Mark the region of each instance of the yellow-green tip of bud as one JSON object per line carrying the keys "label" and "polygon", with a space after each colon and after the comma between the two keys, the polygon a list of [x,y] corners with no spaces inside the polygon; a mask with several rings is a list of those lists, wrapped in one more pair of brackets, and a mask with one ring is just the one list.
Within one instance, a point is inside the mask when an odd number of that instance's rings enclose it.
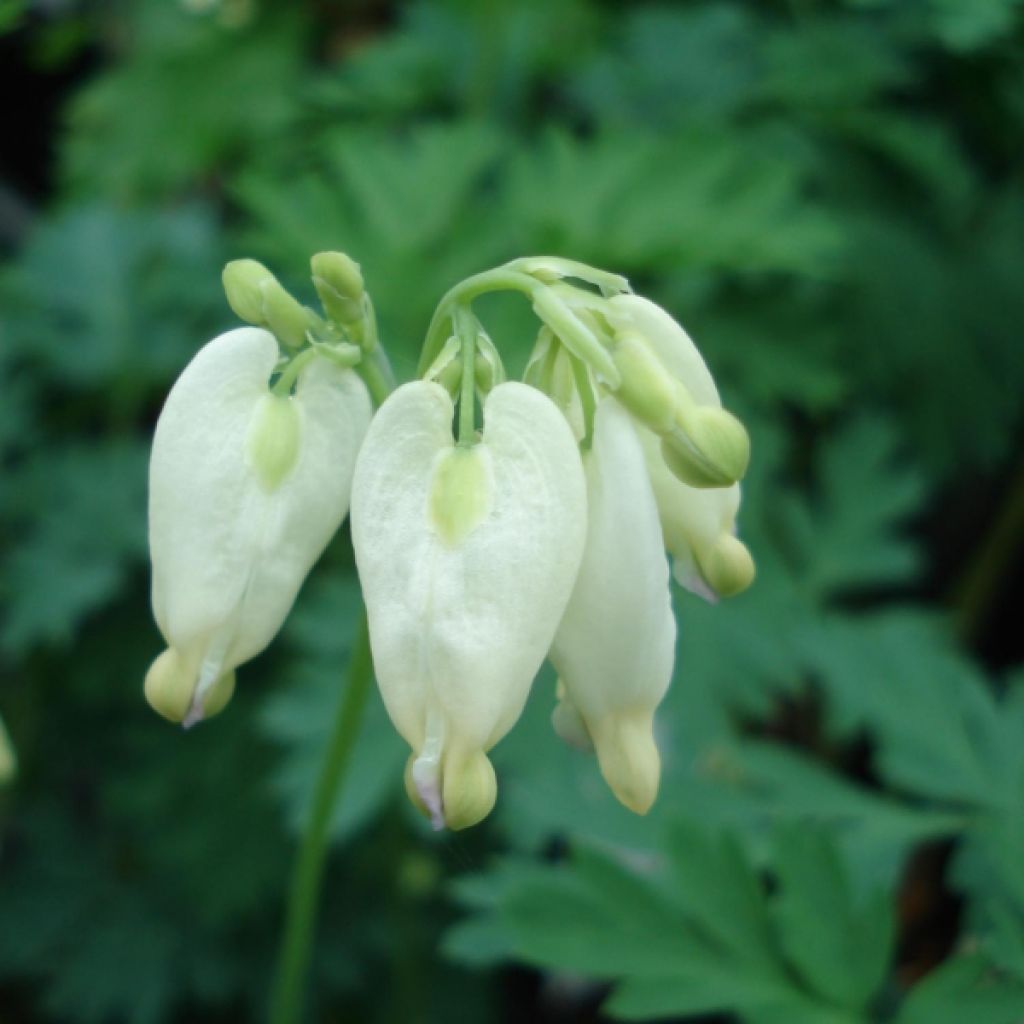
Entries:
{"label": "yellow-green tip of bud", "polygon": [[258,326],[266,326],[261,287],[266,282],[276,280],[273,275],[264,265],[253,259],[237,259],[226,264],[222,273],[222,281],[227,300],[231,308],[239,318],[248,323]]}
{"label": "yellow-green tip of bud", "polygon": [[716,406],[683,406],[679,408],[675,427],[662,438],[662,454],[669,468],[682,482],[697,488],[727,487],[740,480],[746,472],[750,455],[749,437],[742,423],[728,411]]}
{"label": "yellow-green tip of bud", "polygon": [[489,759],[481,749],[464,756],[452,752],[445,758],[442,795],[445,824],[452,830],[460,830],[477,824],[491,812],[496,801],[497,787],[494,769]]}
{"label": "yellow-green tip of bud", "polygon": [[488,815],[496,802],[497,786],[494,770],[489,759],[481,749],[468,754],[451,751],[446,754],[438,777],[438,764],[431,759],[411,754],[407,762],[404,777],[406,792],[413,805],[425,816],[430,818],[435,829],[449,828],[459,830],[475,825]]}
{"label": "yellow-green tip of bud", "polygon": [[232,696],[235,686],[235,671],[227,672],[219,678],[206,694],[199,715],[193,714],[192,704],[197,681],[197,673],[194,668],[187,665],[175,649],[170,648],[163,651],[154,661],[146,675],[144,685],[145,697],[152,708],[163,717],[174,723],[182,723],[211,717],[223,710]]}
{"label": "yellow-green tip of bud", "polygon": [[636,814],[644,815],[649,811],[657,795],[660,778],[660,757],[653,735],[653,712],[644,709],[609,714],[599,721],[590,723],[590,733],[593,739],[602,775],[619,802]]}
{"label": "yellow-green tip of bud", "polygon": [[340,324],[352,324],[363,318],[364,282],[359,265],[344,252],[326,251],[314,255],[311,259],[311,267],[313,282],[325,311],[331,319]]}
{"label": "yellow-green tip of bud", "polygon": [[736,537],[729,533],[723,533],[719,538],[709,552],[700,558],[700,568],[707,582],[717,595],[724,597],[735,596],[748,588],[752,583],[756,574],[756,568],[749,549]]}
{"label": "yellow-green tip of bud", "polygon": [[304,343],[307,331],[313,324],[312,312],[303,306],[273,277],[259,285],[259,289],[262,300],[264,323],[283,344],[293,348],[298,348]]}

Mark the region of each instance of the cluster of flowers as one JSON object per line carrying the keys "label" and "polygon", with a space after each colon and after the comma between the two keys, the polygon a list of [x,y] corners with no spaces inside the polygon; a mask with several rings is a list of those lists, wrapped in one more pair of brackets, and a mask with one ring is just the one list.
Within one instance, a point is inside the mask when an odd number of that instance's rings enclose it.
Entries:
{"label": "cluster of flowers", "polygon": [[[252,326],[223,334],[204,346],[175,383],[157,424],[149,478],[154,614],[168,646],[148,671],[144,691],[156,711],[188,726],[223,709],[234,688],[234,668],[264,650],[284,621],[305,576],[351,507],[351,532],[367,612],[375,673],[390,717],[412,750],[405,778],[410,796],[438,827],[462,828],[480,821],[494,805],[497,781],[487,753],[514,725],[546,656],[559,674],[553,724],[565,740],[595,749],[602,774],[621,803],[643,814],[656,797],[660,768],[652,717],[672,678],[676,639],[666,548],[678,582],[709,599],[742,591],[754,578],[753,560],[735,534],[739,487],[750,454],[746,431],[722,405],[706,365],[683,328],[661,308],[631,292],[625,279],[570,261],[544,258],[518,260],[460,283],[441,302],[429,329],[417,380],[391,391],[373,314],[357,265],[341,253],[320,253],[311,264],[326,318],[301,305],[259,263],[239,260],[225,268],[225,289],[234,311]],[[499,353],[470,307],[475,296],[496,289],[518,290],[528,296],[542,325],[522,382],[507,381]]]}

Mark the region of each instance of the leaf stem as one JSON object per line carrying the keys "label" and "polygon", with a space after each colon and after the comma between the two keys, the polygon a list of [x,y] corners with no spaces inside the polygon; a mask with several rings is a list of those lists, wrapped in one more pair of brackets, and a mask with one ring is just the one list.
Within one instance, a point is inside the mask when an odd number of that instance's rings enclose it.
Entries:
{"label": "leaf stem", "polygon": [[336,712],[324,760],[316,786],[309,817],[293,869],[286,907],[286,918],[269,1015],[270,1024],[297,1024],[301,1016],[326,854],[330,821],[344,782],[359,731],[373,676],[366,614],[364,609],[359,620],[350,657],[346,687]]}

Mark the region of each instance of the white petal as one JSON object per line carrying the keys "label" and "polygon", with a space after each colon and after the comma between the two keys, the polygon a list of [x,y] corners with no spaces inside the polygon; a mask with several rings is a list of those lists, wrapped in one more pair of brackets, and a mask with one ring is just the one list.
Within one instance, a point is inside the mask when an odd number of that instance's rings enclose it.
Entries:
{"label": "white petal", "polygon": [[663,530],[665,545],[674,558],[674,576],[680,584],[706,600],[717,601],[717,592],[707,578],[715,552],[724,546],[739,545],[735,540],[736,518],[742,493],[738,484],[723,488],[695,488],[681,482],[667,467],[662,457],[658,438],[649,430],[637,423],[636,430],[642,444]]}
{"label": "white petal", "polygon": [[372,412],[364,384],[352,373],[318,359],[302,372],[291,400],[297,413],[299,440],[295,463],[275,489],[268,490],[253,471],[248,441],[255,412],[268,393],[268,381],[278,359],[278,345],[268,331],[244,327],[219,336],[200,350],[172,388],[157,425],[150,466],[149,532],[153,572],[152,596],[155,615],[166,641],[201,675],[196,700],[223,674],[262,651],[281,627],[303,580],[346,514],[356,453]]}
{"label": "white petal", "polygon": [[641,813],[651,805],[658,785],[658,757],[652,734],[653,713],[668,688],[673,669],[676,628],[671,606],[668,570],[658,515],[641,448],[628,414],[612,399],[604,399],[597,408],[592,449],[584,458],[588,497],[588,527],[586,548],[574,590],[550,654],[571,703],[582,717],[595,744],[604,776],[621,801]]}
{"label": "white petal", "polygon": [[616,329],[634,328],[646,338],[669,371],[682,382],[698,405],[720,406],[721,402],[713,379],[699,351],[683,327],[661,307],[642,296],[631,294],[619,294],[607,300],[607,318]]}
{"label": "white petal", "polygon": [[[519,716],[534,677],[545,656],[569,596],[582,553],[586,519],[585,488],[577,446],[565,419],[545,395],[521,383],[505,383],[492,390],[484,406],[484,429],[480,443],[454,457],[453,405],[445,389],[430,382],[415,382],[399,388],[377,412],[358,460],[353,490],[352,529],[358,567],[368,611],[374,663],[383,698],[396,727],[422,761],[412,775],[422,797],[430,805],[425,768],[436,767],[436,786],[445,793],[444,814],[448,824],[464,824],[449,806],[453,758],[484,774],[479,757],[503,736]],[[478,459],[479,494],[465,496],[476,514],[452,533],[431,511],[440,473],[453,457]]]}

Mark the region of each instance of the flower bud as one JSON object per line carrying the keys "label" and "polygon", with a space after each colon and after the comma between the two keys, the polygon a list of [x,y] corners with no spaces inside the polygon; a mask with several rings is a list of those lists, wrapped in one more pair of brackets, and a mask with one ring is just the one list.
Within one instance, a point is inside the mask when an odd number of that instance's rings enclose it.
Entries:
{"label": "flower bud", "polygon": [[739,481],[745,473],[749,462],[750,447],[748,434],[740,421],[730,413],[718,406],[689,406],[681,402],[678,409],[675,426],[663,436],[661,450],[669,469],[683,482],[697,488],[714,488],[727,487]]}
{"label": "flower bud", "polygon": [[516,721],[566,605],[581,557],[586,516],[583,475],[575,440],[557,408],[538,390],[516,382],[497,385],[484,402],[482,436],[473,447],[457,446],[452,432],[454,408],[450,395],[435,382],[417,381],[400,387],[377,411],[358,459],[352,495],[352,537],[367,610],[376,675],[389,716],[414,752],[405,779],[416,804],[428,812],[437,827],[467,828],[488,813],[495,799],[494,775],[486,754]]}
{"label": "flower bud", "polygon": [[281,626],[308,571],[346,515],[356,452],[370,418],[370,401],[364,385],[353,372],[319,357],[301,370],[291,397],[271,395],[267,386],[278,360],[278,346],[268,331],[244,327],[220,336],[201,349],[173,386],[157,424],[150,465],[149,528],[153,572],[152,595],[155,618],[168,647],[151,666],[145,684],[146,697],[163,716],[190,724],[222,708],[232,692],[234,668],[263,651]]}
{"label": "flower bud", "polygon": [[657,437],[645,428],[638,426],[637,432],[643,447],[661,522],[666,547],[674,559],[674,574],[679,584],[710,601],[741,592],[751,584],[755,575],[754,564],[749,552],[735,534],[736,516],[740,502],[740,487],[736,484],[722,488],[700,489],[684,484],[670,470],[663,458]]}
{"label": "flower bud", "polygon": [[634,330],[646,339],[662,364],[685,388],[696,404],[702,406],[720,406],[721,402],[713,378],[697,348],[683,327],[662,308],[642,296],[631,294],[621,294],[608,299],[605,306],[605,316],[617,334],[629,330]]}
{"label": "flower bud", "polygon": [[574,726],[569,708],[576,711],[594,745],[603,776],[618,799],[636,813],[645,814],[656,797],[661,765],[653,735],[653,713],[667,690],[673,670],[676,628],[671,606],[668,570],[658,513],[641,446],[629,416],[614,399],[604,399],[596,410],[592,447],[584,457],[588,510],[587,538],[579,574],[549,655],[568,699],[556,710],[555,727],[572,735]]}
{"label": "flower bud", "polygon": [[622,400],[638,419],[664,437],[663,456],[671,469],[681,481],[694,487],[727,487],[743,477],[749,460],[749,439],[741,423],[731,414],[723,410],[716,386],[701,355],[685,330],[665,311],[649,300],[632,294],[623,294],[607,299],[605,314],[618,338],[638,334],[648,342],[660,365],[677,381],[672,418],[666,419],[668,400],[664,396],[655,408],[662,418],[634,408],[638,400],[628,396]]}
{"label": "flower bud", "polygon": [[631,328],[617,335],[612,357],[621,375],[622,384],[615,394],[617,399],[638,419],[652,430],[664,434],[673,427],[678,402],[676,382],[660,361],[643,335]]}
{"label": "flower bud", "polygon": [[17,768],[17,762],[15,752],[3,722],[0,717],[0,785],[7,783],[15,776]]}
{"label": "flower bud", "polygon": [[314,286],[329,318],[340,324],[352,324],[362,319],[364,314],[364,283],[359,265],[343,252],[328,251],[315,254],[311,259],[311,267]]}
{"label": "flower bud", "polygon": [[229,306],[240,319],[255,326],[266,326],[261,288],[264,283],[276,281],[275,277],[264,265],[253,259],[240,259],[227,262],[222,273],[222,282]]}
{"label": "flower bud", "polygon": [[259,289],[262,300],[264,324],[283,344],[291,348],[298,348],[305,342],[307,330],[314,324],[311,312],[299,303],[274,277],[269,280],[262,282]]}

